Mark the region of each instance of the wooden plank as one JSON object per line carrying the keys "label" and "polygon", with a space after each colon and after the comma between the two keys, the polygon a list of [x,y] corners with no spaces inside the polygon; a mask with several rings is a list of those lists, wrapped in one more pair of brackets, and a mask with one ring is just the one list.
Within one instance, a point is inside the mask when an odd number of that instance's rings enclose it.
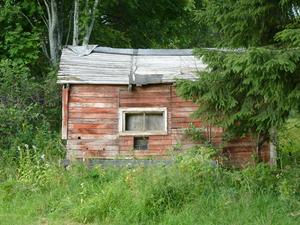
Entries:
{"label": "wooden plank", "polygon": [[68,133],[68,118],[69,120],[68,113],[69,95],[69,87],[67,87],[63,86],[62,91],[62,139],[67,139]]}
{"label": "wooden plank", "polygon": [[101,128],[102,129],[94,128],[96,129],[92,128],[84,128],[70,129],[69,132],[71,134],[75,134],[81,136],[79,135],[86,134],[110,134],[117,133],[117,127],[112,127],[114,128],[105,128],[107,129]]}
{"label": "wooden plank", "polygon": [[67,148],[73,150],[85,151],[88,150],[106,151],[115,151],[119,150],[119,145],[115,143],[109,144],[108,142],[107,144],[97,145],[91,145],[87,144],[81,145],[77,145],[71,144],[67,145]]}
{"label": "wooden plank", "polygon": [[84,118],[93,119],[91,118],[100,119],[109,119],[109,118],[113,119],[117,117],[117,114],[105,113],[76,113],[70,112],[69,114],[69,118],[73,119],[74,118],[78,118],[80,119]]}
{"label": "wooden plank", "polygon": [[130,92],[126,91],[126,92],[124,91],[120,92],[120,98],[124,99],[137,98],[137,99],[144,98],[153,98],[153,96],[165,98],[169,98],[170,96],[169,92],[165,92],[158,90],[160,91],[150,91],[152,92],[140,91],[136,92],[134,91]]}
{"label": "wooden plank", "polygon": [[171,149],[172,145],[171,144],[169,145],[149,145],[148,148],[149,151],[167,151]]}
{"label": "wooden plank", "polygon": [[70,130],[73,129],[111,129],[116,128],[118,127],[116,123],[115,124],[111,123],[106,124],[106,123],[97,124],[96,122],[96,124],[90,123],[86,124],[82,123],[84,124],[76,123],[78,124],[69,124],[69,128]]}
{"label": "wooden plank", "polygon": [[74,91],[70,93],[70,96],[73,97],[88,97],[101,98],[103,100],[107,98],[118,98],[118,93],[114,92],[104,92],[106,91],[100,92],[95,92],[79,91]]}
{"label": "wooden plank", "polygon": [[201,127],[201,123],[199,122],[200,123],[190,122],[181,122],[183,123],[179,122],[174,122],[173,124],[172,122],[171,128],[174,129],[174,128],[178,129],[185,128],[183,129],[190,128],[191,126],[191,124],[193,124],[197,127]]}
{"label": "wooden plank", "polygon": [[184,112],[188,114],[186,115],[188,115],[193,112],[195,112],[198,108],[198,106],[193,106],[195,107],[178,107],[172,108],[172,112],[175,113],[184,113]]}
{"label": "wooden plank", "polygon": [[98,124],[118,124],[118,119],[116,118],[105,118],[107,119],[103,118],[101,119],[93,118],[69,118],[69,124],[91,124],[89,123],[93,124],[97,123]]}
{"label": "wooden plank", "polygon": [[108,151],[102,150],[104,151],[94,150],[86,150],[88,151],[83,151],[82,153],[82,157],[87,158],[94,158],[101,157],[105,158],[110,157],[115,157],[119,154],[119,150],[112,150]]}
{"label": "wooden plank", "polygon": [[172,144],[172,140],[170,139],[160,140],[150,139],[149,142],[149,146],[156,145],[170,145]]}
{"label": "wooden plank", "polygon": [[169,87],[172,85],[168,84],[156,84],[154,85],[148,85],[139,87],[135,87],[132,92],[134,93],[141,92],[145,93],[146,92],[148,93],[160,91],[158,92],[165,92],[170,93]]}
{"label": "wooden plank", "polygon": [[163,151],[158,151],[142,150],[135,150],[127,151],[127,149],[123,150],[120,149],[119,155],[122,156],[156,156],[163,155],[167,154]]}
{"label": "wooden plank", "polygon": [[172,140],[172,136],[170,135],[163,136],[159,135],[151,135],[153,136],[149,136],[149,141],[156,140]]}
{"label": "wooden plank", "polygon": [[67,147],[72,150],[85,151],[119,151],[119,145],[115,144],[111,144],[99,145],[91,145],[85,144],[87,145],[68,145]]}
{"label": "wooden plank", "polygon": [[192,112],[175,112],[172,110],[171,114],[172,118],[189,118],[191,116]]}
{"label": "wooden plank", "polygon": [[169,105],[169,103],[164,103],[148,102],[138,103],[134,102],[126,103],[120,102],[120,107],[168,107]]}
{"label": "wooden plank", "polygon": [[172,102],[172,107],[174,108],[189,107],[194,107],[195,105],[191,102],[183,101],[185,102]]}
{"label": "wooden plank", "polygon": [[74,113],[106,113],[117,114],[118,112],[117,108],[102,108],[86,107],[82,108],[78,107],[69,107],[69,112]]}
{"label": "wooden plank", "polygon": [[119,87],[120,86],[112,85],[77,85],[72,87],[72,92],[98,92],[100,93],[105,91],[106,92],[116,93],[118,91]]}
{"label": "wooden plank", "polygon": [[119,146],[124,146],[125,147],[126,146],[130,148],[133,148],[134,144],[133,141],[119,141]]}
{"label": "wooden plank", "polygon": [[78,133],[80,134],[76,133],[78,134],[69,133],[68,135],[68,139],[88,140],[93,139],[101,139],[103,135],[108,135],[111,133],[95,134],[86,134]]}
{"label": "wooden plank", "polygon": [[159,103],[163,103],[167,105],[169,104],[170,99],[168,98],[160,98],[160,96],[156,96],[154,99],[154,97],[150,98],[135,98],[137,97],[125,99],[124,98],[120,98],[120,104],[132,103],[136,103],[143,104],[148,101],[151,101],[153,105],[154,104]]}
{"label": "wooden plank", "polygon": [[[87,140],[91,139],[89,140],[105,139],[109,140],[114,139],[118,137],[118,135],[114,134],[97,135],[85,134],[79,135],[81,136],[73,134],[68,134],[68,138],[71,139],[76,140]],[[79,137],[81,138],[79,139],[78,137]]]}
{"label": "wooden plank", "polygon": [[156,103],[163,103],[170,104],[170,99],[169,97],[165,97],[161,96],[158,94],[156,96],[156,94],[152,96],[144,96],[142,95],[138,96],[134,96],[126,98],[122,98],[124,97],[120,96],[120,102],[125,103],[135,102],[138,103],[142,103],[150,101],[152,101]]}
{"label": "wooden plank", "polygon": [[199,122],[201,121],[197,120],[187,117],[174,117],[176,118],[172,118],[172,124],[175,123],[190,123],[195,122]]}
{"label": "wooden plank", "polygon": [[118,106],[118,104],[116,103],[76,103],[72,102],[68,104],[70,105],[68,106],[73,107],[88,107],[103,108],[117,108]]}
{"label": "wooden plank", "polygon": [[155,94],[160,94],[164,96],[170,97],[169,85],[168,87],[166,84],[166,86],[162,88],[163,87],[157,88],[145,88],[149,85],[141,87],[134,87],[130,92],[127,90],[120,90],[120,94],[126,98],[126,97],[135,96],[140,96],[138,95],[144,94],[149,96]]}
{"label": "wooden plank", "polygon": [[119,142],[118,138],[113,139],[109,139],[105,138],[102,137],[102,138],[90,140],[68,140],[67,142],[67,146],[85,146],[83,145],[94,146],[111,145],[118,145],[119,143]]}
{"label": "wooden plank", "polygon": [[78,97],[70,96],[70,102],[79,103],[113,103],[118,101],[118,99],[116,98],[107,98],[91,97],[81,97],[83,96]]}
{"label": "wooden plank", "polygon": [[117,139],[113,140],[101,139],[97,139],[95,140],[69,140],[67,144],[67,148],[70,149],[85,149],[86,147],[91,148],[102,148],[106,146],[115,146],[115,145],[119,146],[119,140]]}
{"label": "wooden plank", "polygon": [[192,103],[194,106],[198,106],[190,100],[186,100],[180,97],[179,97],[172,95],[172,102],[176,103],[180,103],[187,102]]}

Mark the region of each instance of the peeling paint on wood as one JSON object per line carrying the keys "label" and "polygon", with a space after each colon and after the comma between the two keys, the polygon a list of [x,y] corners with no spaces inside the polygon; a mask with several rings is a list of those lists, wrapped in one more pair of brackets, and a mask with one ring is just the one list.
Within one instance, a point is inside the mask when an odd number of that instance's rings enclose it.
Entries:
{"label": "peeling paint on wood", "polygon": [[[85,158],[114,159],[119,157],[129,159],[135,158],[140,159],[152,157],[160,159],[167,158],[169,149],[179,144],[183,150],[188,148],[195,144],[190,138],[185,135],[185,129],[189,127],[191,123],[199,128],[203,128],[205,137],[210,138],[215,145],[222,147],[222,129],[214,127],[209,128],[200,121],[189,117],[198,107],[190,101],[186,101],[177,96],[173,86],[164,84],[156,85],[150,85],[139,87],[134,87],[130,93],[125,85],[81,85],[72,85],[69,91],[68,116],[68,121],[67,146],[69,158]],[[162,107],[167,109],[167,133],[164,135],[149,135],[148,142],[148,150],[140,151],[132,149],[134,145],[133,136],[120,136],[118,129],[119,120],[118,117],[119,108],[124,107],[152,107],[157,108]],[[223,154],[237,165],[242,165],[252,160],[254,146],[253,141],[250,137],[246,137],[240,140],[233,140],[224,147]],[[262,160],[268,159],[268,151],[264,150],[261,155]]]}
{"label": "peeling paint on wood", "polygon": [[62,139],[67,139],[68,131],[68,118],[69,120],[68,113],[69,95],[69,87],[63,86],[62,91]]}

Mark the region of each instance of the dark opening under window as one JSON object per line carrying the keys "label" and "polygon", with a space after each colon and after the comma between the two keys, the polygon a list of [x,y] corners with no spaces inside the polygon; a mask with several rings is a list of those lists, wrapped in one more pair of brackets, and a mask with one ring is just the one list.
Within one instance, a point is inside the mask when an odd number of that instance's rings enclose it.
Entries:
{"label": "dark opening under window", "polygon": [[134,150],[147,150],[148,148],[148,137],[134,137]]}

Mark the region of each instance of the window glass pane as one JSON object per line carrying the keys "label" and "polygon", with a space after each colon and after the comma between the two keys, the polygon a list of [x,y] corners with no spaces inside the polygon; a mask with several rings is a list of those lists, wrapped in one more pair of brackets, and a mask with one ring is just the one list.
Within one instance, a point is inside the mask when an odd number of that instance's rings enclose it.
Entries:
{"label": "window glass pane", "polygon": [[134,149],[137,150],[147,150],[148,148],[148,137],[134,137]]}
{"label": "window glass pane", "polygon": [[126,113],[125,116],[125,131],[143,131],[143,114],[141,113]]}
{"label": "window glass pane", "polygon": [[158,112],[160,113],[147,113],[145,119],[145,130],[154,131],[160,131],[164,130],[164,125],[165,127],[164,121],[164,117],[162,112]]}

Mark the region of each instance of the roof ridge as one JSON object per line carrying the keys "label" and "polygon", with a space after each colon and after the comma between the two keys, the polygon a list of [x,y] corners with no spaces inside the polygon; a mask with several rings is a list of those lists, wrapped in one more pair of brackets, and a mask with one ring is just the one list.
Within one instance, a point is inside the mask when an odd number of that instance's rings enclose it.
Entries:
{"label": "roof ridge", "polygon": [[154,56],[192,56],[193,54],[193,49],[145,49],[137,48],[139,49],[127,48],[120,48],[102,47],[97,47],[92,51],[95,53],[103,53],[112,54],[131,55],[138,55],[145,56],[149,55]]}

